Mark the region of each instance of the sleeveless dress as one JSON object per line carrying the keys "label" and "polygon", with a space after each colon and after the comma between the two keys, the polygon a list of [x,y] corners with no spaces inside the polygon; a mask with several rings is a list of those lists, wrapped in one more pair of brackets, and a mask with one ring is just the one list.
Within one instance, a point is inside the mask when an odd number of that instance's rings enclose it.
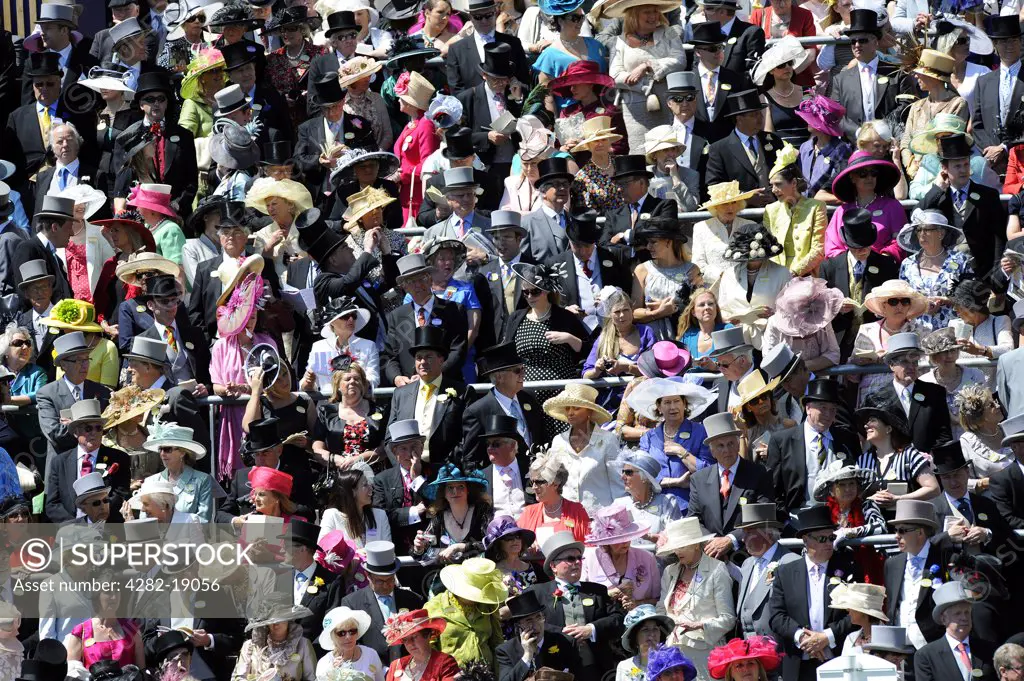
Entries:
{"label": "sleeveless dress", "polygon": [[[545,338],[545,334],[551,330],[550,317],[541,321],[533,321],[526,316],[515,333],[516,350],[525,363],[525,381],[534,381],[579,378],[576,354],[568,344],[554,345]],[[567,425],[544,414],[545,439],[549,440],[559,433],[567,429]],[[537,390],[535,396],[540,404],[559,393],[559,389]]]}
{"label": "sleeveless dress", "polygon": [[810,137],[806,122],[795,114],[796,107],[787,107],[774,100],[770,95],[765,94],[775,131],[783,140],[798,148]]}
{"label": "sleeveless dress", "polygon": [[117,619],[124,635],[121,639],[106,641],[95,641],[93,637],[93,622],[91,618],[72,629],[72,634],[82,641],[83,648],[82,659],[84,665],[87,669],[94,663],[104,660],[115,660],[122,666],[136,663],[133,639],[137,629],[133,622],[127,619]]}
{"label": "sleeveless dress", "polygon": [[[644,302],[649,302],[670,297],[677,297],[681,285],[688,283],[690,271],[696,266],[692,263],[684,262],[670,268],[659,268],[653,260],[646,263],[647,271],[644,286]],[[648,323],[658,340],[675,340],[678,314],[656,320]]]}

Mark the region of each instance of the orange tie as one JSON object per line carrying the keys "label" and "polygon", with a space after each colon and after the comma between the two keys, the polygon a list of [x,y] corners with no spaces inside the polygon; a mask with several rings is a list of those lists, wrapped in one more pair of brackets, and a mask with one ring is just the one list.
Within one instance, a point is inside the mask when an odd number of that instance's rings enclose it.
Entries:
{"label": "orange tie", "polygon": [[172,328],[168,326],[165,329],[167,342],[170,348],[176,353],[178,352],[178,348],[174,334]]}
{"label": "orange tie", "polygon": [[727,499],[731,490],[731,487],[729,479],[729,470],[727,469],[723,471],[723,476],[720,491],[723,500]]}

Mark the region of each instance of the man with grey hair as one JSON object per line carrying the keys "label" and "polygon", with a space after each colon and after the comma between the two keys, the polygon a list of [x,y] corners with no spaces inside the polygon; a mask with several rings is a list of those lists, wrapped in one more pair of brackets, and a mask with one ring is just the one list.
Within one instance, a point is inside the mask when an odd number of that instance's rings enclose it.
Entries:
{"label": "man with grey hair", "polygon": [[538,168],[539,176],[534,185],[542,197],[541,206],[522,217],[522,226],[526,234],[521,246],[522,253],[530,255],[535,262],[544,262],[568,250],[568,238],[566,230],[568,222],[568,208],[570,200],[570,186],[575,176],[569,171],[568,162],[563,158],[549,158],[540,162]]}
{"label": "man with grey hair", "polygon": [[66,122],[52,126],[49,135],[49,145],[55,159],[55,165],[41,170],[37,176],[33,201],[36,213],[40,210],[45,195],[60,192],[67,188],[92,181],[96,176],[96,169],[80,160],[80,154],[83,138],[73,123]]}
{"label": "man with grey hair", "polygon": [[1016,681],[1020,678],[1021,674],[1024,669],[1024,647],[1016,643],[1011,643],[1007,642],[996,649],[993,658],[993,666],[1000,681]]}
{"label": "man with grey hair", "polygon": [[736,527],[744,532],[743,543],[749,557],[745,559],[739,570],[739,589],[737,594],[736,609],[741,635],[745,638],[755,635],[771,636],[768,608],[775,571],[778,566],[800,559],[798,555],[782,547],[779,542],[782,524],[777,521],[775,504],[771,503],[744,504],[741,508],[741,521]]}
{"label": "man with grey hair", "polygon": [[710,356],[723,376],[730,382],[730,387],[727,408],[732,409],[740,405],[741,399],[737,386],[743,378],[754,370],[753,346],[745,340],[742,326],[727,328],[712,333],[712,342],[715,349]]}

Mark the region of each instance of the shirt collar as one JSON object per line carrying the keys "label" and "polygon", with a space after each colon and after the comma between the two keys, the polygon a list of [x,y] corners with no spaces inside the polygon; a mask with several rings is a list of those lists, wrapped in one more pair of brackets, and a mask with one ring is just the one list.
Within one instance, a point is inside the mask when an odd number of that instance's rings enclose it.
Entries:
{"label": "shirt collar", "polygon": [[[943,494],[947,502],[951,509],[956,508],[961,500],[951,496],[949,493],[944,490]],[[969,505],[971,503],[969,497],[969,493],[963,497]]]}
{"label": "shirt collar", "polygon": [[303,570],[297,571],[307,576],[307,581],[312,580],[317,564],[314,560],[307,568]]}
{"label": "shirt collar", "polygon": [[542,209],[547,216],[553,219],[558,220],[559,214],[545,202],[542,202],[541,205]]}
{"label": "shirt collar", "polygon": [[[819,435],[818,431],[815,430],[805,418],[804,423],[804,430],[805,438],[809,438],[813,439],[817,435]],[[825,439],[827,439],[830,437],[828,431],[819,434]]]}
{"label": "shirt collar", "polygon": [[90,459],[95,459],[99,449],[98,446],[95,450],[87,451],[79,444],[76,449],[77,449],[77,458],[81,460],[83,456],[87,454],[89,455]]}
{"label": "shirt collar", "polygon": [[734,24],[736,20],[735,16],[724,24],[721,25],[721,30],[724,35],[729,35]]}
{"label": "shirt collar", "polygon": [[[589,259],[586,263],[590,268],[592,272],[597,271],[597,267],[598,263],[597,258],[597,248],[594,248]],[[581,273],[583,262],[574,254],[572,256],[577,267],[577,271]]]}
{"label": "shirt collar", "polygon": [[37,114],[41,114],[45,110],[49,110],[51,113],[51,115],[55,114],[57,107],[57,103],[55,102],[47,107],[37,101],[36,104]]}
{"label": "shirt collar", "polygon": [[[440,389],[442,381],[443,374],[439,374],[434,380],[429,382],[429,384],[435,388],[435,392]],[[421,389],[425,385],[427,385],[427,383],[424,383],[421,378]]]}
{"label": "shirt collar", "polygon": [[[736,462],[728,469],[730,477],[730,480],[734,480],[738,468],[739,462],[739,458],[737,458]],[[718,465],[719,471],[720,478],[722,474],[722,469],[721,465]]]}
{"label": "shirt collar", "polygon": [[[956,651],[957,647],[962,643],[970,648],[969,636],[963,641],[958,640],[946,633],[945,638],[948,644],[953,651]],[[959,662],[959,657],[956,657],[957,661]]]}
{"label": "shirt collar", "polygon": [[773,558],[778,551],[780,547],[779,543],[777,541],[765,552],[761,558],[765,560],[766,564],[771,562]]}
{"label": "shirt collar", "polygon": [[507,397],[498,390],[496,386],[491,389],[495,398],[499,403],[499,405],[507,412],[511,411],[511,406],[514,400]]}
{"label": "shirt collar", "polygon": [[511,260],[506,261],[502,261],[499,255],[499,265],[512,265],[520,262],[520,254],[516,254]]}
{"label": "shirt collar", "polygon": [[1021,62],[1022,61],[1018,60],[1009,66],[1005,66],[1000,62],[1000,72],[1004,73],[1008,71],[1013,74],[1019,73]]}
{"label": "shirt collar", "polygon": [[427,303],[421,306],[414,301],[413,300],[414,312],[418,310],[419,308],[423,308],[425,315],[428,316],[431,314],[434,304],[435,297],[432,294]]}
{"label": "shirt collar", "polygon": [[[809,573],[812,568],[812,566],[819,565],[810,559],[809,555],[804,554],[805,563],[808,569]],[[826,562],[823,566],[827,566]]]}
{"label": "shirt collar", "polygon": [[56,167],[56,171],[58,171],[62,168],[67,168],[71,174],[76,175],[78,170],[80,166],[80,162],[78,158],[77,158],[65,166],[58,161]]}
{"label": "shirt collar", "polygon": [[51,303],[42,314],[36,312],[34,307],[32,311],[33,317],[33,321],[36,321],[42,318],[45,318],[49,316],[49,312],[53,309],[53,303]]}
{"label": "shirt collar", "polygon": [[65,374],[62,378],[69,389],[73,389],[77,387],[82,392],[84,397],[84,383],[76,385],[71,382],[70,381]]}
{"label": "shirt collar", "polygon": [[877,73],[878,66],[879,60],[878,56],[876,54],[875,58],[865,64],[863,63],[859,64],[862,66],[867,66],[871,69],[872,73]]}
{"label": "shirt collar", "polygon": [[705,67],[702,62],[698,62],[698,74],[702,79],[710,73],[719,73],[720,67],[710,70]]}
{"label": "shirt collar", "polygon": [[744,147],[748,146],[748,141],[752,137],[743,133],[737,129],[735,129],[735,133],[741,141]]}

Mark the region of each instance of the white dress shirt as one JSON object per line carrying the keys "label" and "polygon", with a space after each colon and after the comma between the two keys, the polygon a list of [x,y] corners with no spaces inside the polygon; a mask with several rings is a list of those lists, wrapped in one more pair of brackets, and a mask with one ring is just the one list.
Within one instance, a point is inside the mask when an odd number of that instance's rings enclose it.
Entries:
{"label": "white dress shirt", "polygon": [[525,504],[525,496],[522,475],[517,459],[513,460],[508,466],[500,466],[494,463],[493,490],[493,504],[495,511],[495,515],[507,515],[517,519],[521,514]]}
{"label": "white dress shirt", "polygon": [[[698,62],[698,73],[701,83],[701,92],[702,92],[709,119],[712,120],[715,118],[715,111],[718,105],[717,96],[720,80],[720,68],[709,70],[704,67],[702,63]],[[707,96],[711,74],[714,74],[715,80],[715,100],[709,101]]]}
{"label": "white dress shirt", "polygon": [[49,332],[49,327],[41,321],[49,318],[49,314],[53,307],[52,302],[41,315],[34,308],[32,313],[33,329],[36,340],[36,346],[37,350],[42,344]]}
{"label": "white dress shirt", "polygon": [[969,637],[962,642],[947,634],[945,636],[945,640],[950,647],[954,658],[963,677],[964,681],[972,681],[972,677],[973,665],[966,667],[965,666],[958,648],[961,644],[966,646],[968,658],[971,655]]}
{"label": "white dress shirt", "polygon": [[[912,555],[908,554],[904,574],[901,598],[898,615],[899,619],[899,626],[905,627],[907,639],[918,649],[924,646],[927,642],[922,633],[916,619],[916,613],[920,591],[919,583],[928,567],[926,563],[930,545],[926,542],[919,553]],[[916,557],[921,566],[919,571],[913,564]]]}
{"label": "white dress shirt", "polygon": [[572,256],[576,270],[577,286],[579,293],[579,305],[585,314],[584,322],[592,332],[600,322],[596,300],[597,293],[602,289],[602,278],[597,249],[595,246],[587,263],[592,275],[588,278],[583,268],[584,263],[574,254]]}
{"label": "white dress shirt", "polygon": [[897,396],[904,410],[906,416],[909,416],[911,404],[913,385],[905,386],[893,379],[892,383]]}
{"label": "white dress shirt", "polygon": [[[825,626],[825,586],[828,579],[827,570],[827,564],[817,565],[806,554],[804,558],[808,575],[808,588],[809,592],[808,609],[810,632],[822,632],[826,634],[829,641],[829,648],[822,652],[826,658],[832,656],[829,649],[835,647],[835,641],[833,632]],[[808,629],[799,628],[796,632],[794,638],[798,646],[803,634],[808,633]],[[804,654],[802,659],[808,659],[808,655]]]}

